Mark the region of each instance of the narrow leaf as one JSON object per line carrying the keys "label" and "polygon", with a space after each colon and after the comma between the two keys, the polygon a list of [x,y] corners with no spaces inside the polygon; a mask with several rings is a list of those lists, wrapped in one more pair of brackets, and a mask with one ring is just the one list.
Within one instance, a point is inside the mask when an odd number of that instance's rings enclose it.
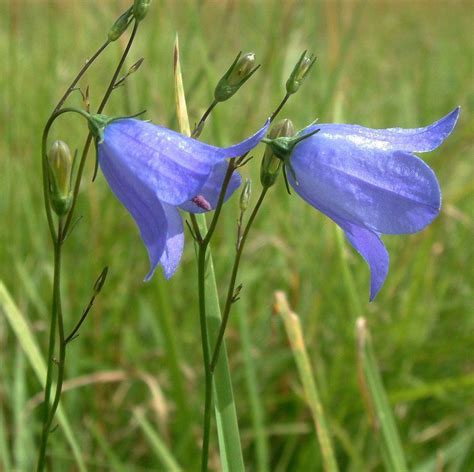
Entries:
{"label": "narrow leaf", "polygon": [[[42,386],[44,387],[46,379],[46,363],[38,347],[37,343],[25,318],[14,302],[2,281],[0,281],[0,309],[4,314],[17,338],[29,362]],[[83,457],[64,411],[59,407],[57,414],[57,418],[66,438],[69,443],[77,465],[81,472],[85,472],[86,468]]]}
{"label": "narrow leaf", "polygon": [[327,472],[337,472],[338,468],[331,440],[331,434],[328,428],[319,393],[303,337],[301,325],[299,318],[290,308],[286,296],[283,292],[279,291],[275,293],[275,308],[277,313],[282,317],[303,387],[308,407],[310,408],[317,432],[317,437],[323,460],[324,470]]}
{"label": "narrow leaf", "polygon": [[[216,419],[222,471],[228,472],[244,472],[244,466],[236,411],[225,342],[223,342],[214,374],[214,391]],[[211,252],[209,248],[207,253],[205,282],[207,318],[210,349],[215,345],[221,320],[221,315]],[[180,65],[178,37],[176,37],[174,52],[174,71],[176,107],[180,132],[189,136],[191,133],[187,111]],[[207,230],[206,220],[204,214],[197,214],[196,217],[201,234],[206,234]]]}
{"label": "narrow leaf", "polygon": [[359,317],[356,322],[358,349],[359,373],[364,392],[367,394],[370,408],[375,415],[376,427],[380,429],[382,437],[382,454],[386,461],[387,470],[399,472],[408,471],[406,461],[393,414],[390,408],[386,392],[384,388],[373,350],[372,343],[365,318]]}
{"label": "narrow leaf", "polygon": [[166,471],[173,472],[177,472],[182,470],[176,461],[168,448],[156,432],[151,424],[146,418],[142,410],[136,408],[133,413],[135,419],[140,427],[158,459],[159,459]]}

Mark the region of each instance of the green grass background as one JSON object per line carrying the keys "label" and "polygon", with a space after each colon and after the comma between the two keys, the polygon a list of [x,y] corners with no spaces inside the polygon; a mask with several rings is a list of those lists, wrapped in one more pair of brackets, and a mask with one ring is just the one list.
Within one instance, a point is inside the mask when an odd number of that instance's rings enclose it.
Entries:
{"label": "green grass background", "polygon": [[[190,1],[154,0],[131,52],[128,65],[144,56],[144,65],[114,95],[106,112],[126,115],[147,108],[147,116],[161,124],[176,128],[171,51],[178,31],[190,119],[196,122],[211,100],[215,83],[239,50],[255,52],[262,67],[236,97],[216,108],[201,139],[218,144],[236,143],[259,126],[283,97],[286,76],[304,48],[318,55],[318,63],[298,94],[293,96],[283,112],[299,129],[318,117],[322,123],[336,119],[373,127],[420,126],[433,122],[460,104],[463,109],[456,131],[440,149],[423,156],[439,177],[444,205],[438,219],[419,235],[384,237],[391,256],[391,269],[384,288],[373,303],[368,303],[369,272],[362,259],[348,246],[340,253],[334,224],[294,195],[288,197],[282,181],[274,187],[250,237],[239,278],[245,286],[228,328],[227,340],[246,465],[249,471],[323,470],[315,432],[281,320],[272,314],[273,291],[283,289],[300,319],[342,471],[384,470],[380,448],[358,384],[354,320],[361,315],[367,317],[385,386],[394,411],[410,470],[470,471],[474,466],[473,165],[473,4],[469,1]],[[108,280],[77,340],[68,348],[66,389],[62,402],[88,470],[163,470],[159,452],[145,421],[185,470],[194,470],[199,456],[203,386],[193,247],[188,233],[182,265],[169,283],[159,273],[147,285],[141,281],[149,268],[146,253],[131,218],[115,199],[103,178],[90,183],[93,161],[91,153],[77,211],[83,217],[65,246],[63,296],[66,325],[72,327],[90,296],[93,282],[105,264],[110,267]],[[46,353],[53,256],[42,203],[40,137],[47,116],[83,62],[101,44],[111,24],[128,2],[80,0],[0,0],[0,193],[0,277],[30,326],[42,352]],[[42,389],[6,318],[0,313],[0,470],[32,471],[40,424],[37,396]],[[213,246],[218,285],[224,295],[233,255],[238,199],[234,197],[226,206]],[[90,88],[92,106],[96,107],[125,42],[116,42],[80,84]],[[59,429],[49,438],[53,470],[77,470],[64,434]],[[81,120],[72,116],[56,126],[52,137],[66,140],[72,148],[80,146],[86,134]],[[242,174],[252,177],[257,192],[261,145]],[[355,304],[341,271],[349,264],[359,303]],[[212,434],[211,466],[219,470],[216,434]],[[69,102],[80,105],[78,92]],[[175,341],[176,353],[168,348]]]}

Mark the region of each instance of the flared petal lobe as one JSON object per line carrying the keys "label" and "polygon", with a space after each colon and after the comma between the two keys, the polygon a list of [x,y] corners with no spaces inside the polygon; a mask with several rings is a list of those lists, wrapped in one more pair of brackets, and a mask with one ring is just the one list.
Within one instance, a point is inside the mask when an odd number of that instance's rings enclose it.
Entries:
{"label": "flared petal lobe", "polygon": [[[228,164],[225,160],[217,163],[214,167],[209,177],[199,193],[199,196],[202,196],[209,205],[209,209],[204,208],[193,201],[186,202],[179,207],[183,210],[192,213],[201,213],[214,209],[216,207],[227,169]],[[231,177],[225,196],[225,202],[231,196],[240,185],[242,180],[240,174],[236,171],[234,171]]]}
{"label": "flared petal lobe", "polygon": [[368,128],[357,125],[343,124],[323,124],[313,125],[305,129],[302,133],[306,133],[317,128],[321,129],[320,133],[334,140],[336,144],[342,140],[349,142],[362,149],[376,149],[384,151],[428,152],[433,150],[440,146],[444,141],[452,132],[457,122],[461,107],[457,107],[451,112],[439,120],[426,127],[409,129],[401,128],[375,129]]}
{"label": "flared petal lobe", "polygon": [[292,172],[287,172],[290,183],[298,194],[311,205],[321,210],[330,209],[332,215],[376,232],[390,234],[414,233],[421,230],[439,214],[441,197],[438,182],[434,173],[426,164],[414,155],[400,151],[389,151],[376,148],[363,148],[339,135],[331,135],[323,127],[318,134],[303,141],[296,146],[291,157],[291,161],[298,183],[294,179]]}
{"label": "flared petal lobe", "polygon": [[173,275],[177,268],[181,259],[184,248],[184,235],[182,219],[177,208],[162,202],[162,204],[167,220],[166,243],[162,254],[160,258],[160,262],[166,279],[169,279]]}
{"label": "flared petal lobe", "polygon": [[258,144],[264,135],[268,127],[268,122],[254,135],[239,144],[225,148],[221,148],[206,144],[173,131],[150,123],[133,119],[125,119],[112,122],[105,129],[103,142],[99,144],[99,148],[105,148],[107,152],[113,153],[116,159],[149,188],[154,190],[158,199],[171,205],[179,205],[191,199],[198,194],[206,182],[216,163],[220,160],[245,154]]}
{"label": "flared petal lobe", "polygon": [[388,273],[389,267],[389,255],[380,237],[380,235],[363,227],[355,225],[347,221],[336,219],[334,220],[344,231],[347,238],[356,251],[365,259],[370,269],[371,278],[370,289],[370,301],[372,301],[380,290],[384,283]]}
{"label": "flared petal lobe", "polygon": [[148,188],[130,172],[110,149],[99,146],[99,164],[106,179],[113,192],[132,216],[139,228],[141,237],[147,249],[150,262],[150,270],[145,279],[149,281],[162,257],[163,252],[167,244],[168,222],[165,210],[153,191]]}

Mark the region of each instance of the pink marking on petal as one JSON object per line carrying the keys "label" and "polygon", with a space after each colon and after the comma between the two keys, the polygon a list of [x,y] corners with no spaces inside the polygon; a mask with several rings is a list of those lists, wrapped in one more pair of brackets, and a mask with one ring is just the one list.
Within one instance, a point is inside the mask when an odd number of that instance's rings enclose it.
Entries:
{"label": "pink marking on petal", "polygon": [[212,208],[210,203],[206,200],[204,196],[200,195],[196,195],[191,201],[195,204],[202,209],[206,211],[210,211]]}

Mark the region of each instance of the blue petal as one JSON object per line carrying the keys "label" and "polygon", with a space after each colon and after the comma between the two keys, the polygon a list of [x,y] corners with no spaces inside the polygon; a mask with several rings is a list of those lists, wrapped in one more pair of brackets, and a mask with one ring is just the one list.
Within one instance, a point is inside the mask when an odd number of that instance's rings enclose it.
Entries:
{"label": "blue petal", "polygon": [[250,151],[257,146],[266,133],[270,124],[270,119],[267,120],[263,127],[252,136],[248,138],[240,143],[224,148],[220,148],[212,146],[217,155],[219,159],[237,157],[245,154]]}
{"label": "blue petal", "polygon": [[458,107],[441,119],[426,127],[409,129],[399,128],[377,129],[366,128],[358,125],[340,124],[321,124],[313,125],[302,131],[305,133],[317,128],[320,129],[319,135],[331,139],[336,143],[342,140],[350,142],[355,146],[365,149],[374,149],[390,151],[398,150],[412,152],[427,152],[436,149],[452,132],[455,126],[459,116],[460,108]]}
{"label": "blue petal", "polygon": [[209,145],[162,127],[143,121],[132,119],[124,119],[113,122],[106,127],[103,142],[99,144],[99,149],[104,148],[106,152],[112,154],[140,180],[150,188],[154,189],[159,200],[174,205],[182,204],[199,194],[214,166],[219,160],[244,154],[257,145],[264,135],[268,127],[268,123],[254,135],[246,140],[236,145],[225,148],[221,148]]}
{"label": "blue petal", "polygon": [[163,269],[164,274],[167,280],[174,274],[180,262],[184,247],[184,236],[182,219],[177,208],[166,204],[162,204],[168,222],[166,237],[166,244],[160,259],[160,263]]}
{"label": "blue petal", "polygon": [[129,171],[127,167],[123,167],[122,161],[115,155],[99,145],[99,164],[108,183],[114,193],[132,216],[139,228],[141,237],[147,249],[150,262],[150,270],[145,280],[150,279],[160,261],[167,242],[168,224],[165,210],[153,191],[146,187]]}
{"label": "blue petal", "polygon": [[[219,161],[214,167],[209,177],[199,194],[201,196],[209,203],[211,209],[215,209],[220,193],[228,165],[227,161]],[[240,185],[242,180],[240,174],[235,171],[232,175],[226,192],[225,201],[231,196]],[[192,213],[201,213],[208,211],[202,208],[192,201],[188,201],[181,205],[180,208],[185,211]]]}
{"label": "blue petal", "polygon": [[335,138],[324,133],[320,133],[303,141],[295,147],[291,159],[291,163],[299,183],[296,183],[291,171],[287,172],[290,183],[298,194],[311,205],[321,210],[330,209],[332,214],[339,218],[380,233],[393,234],[411,233],[419,231],[431,222],[439,213],[441,198],[439,186],[435,174],[426,164],[414,155],[399,151],[392,152],[375,148],[362,148],[351,141],[339,136]]}
{"label": "blue petal", "polygon": [[383,285],[387,276],[389,268],[389,255],[379,235],[376,233],[360,226],[355,225],[347,221],[335,218],[333,218],[336,222],[344,231],[348,240],[356,250],[365,260],[369,266],[371,275],[370,294],[370,301],[373,300]]}

